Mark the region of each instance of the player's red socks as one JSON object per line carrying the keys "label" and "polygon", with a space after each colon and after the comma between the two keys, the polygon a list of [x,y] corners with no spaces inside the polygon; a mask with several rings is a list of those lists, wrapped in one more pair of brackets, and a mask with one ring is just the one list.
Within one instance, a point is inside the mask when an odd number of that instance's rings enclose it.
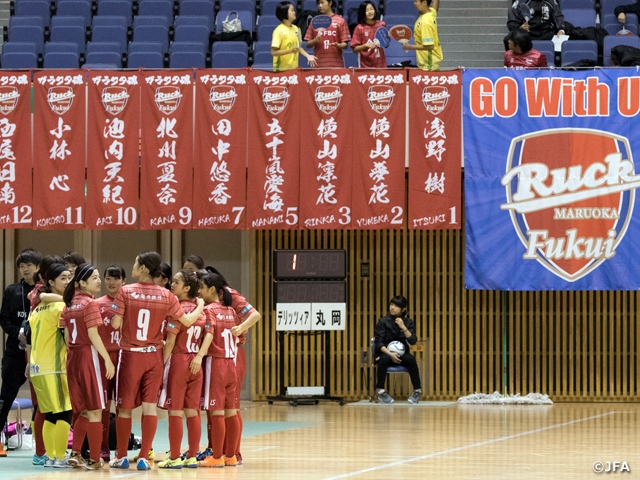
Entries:
{"label": "player's red socks", "polygon": [[169,437],[171,459],[177,459],[180,455],[180,448],[183,436],[183,424],[181,416],[169,415],[168,433]]}
{"label": "player's red socks", "polygon": [[238,444],[238,439],[241,432],[237,414],[226,418],[225,419],[226,432],[225,441],[225,448],[226,456],[231,457],[237,453],[235,450]]}
{"label": "player's red socks", "polygon": [[186,418],[188,434],[188,440],[189,450],[188,457],[195,457],[199,449],[199,445],[201,436],[201,418],[199,412],[194,416]]}
{"label": "player's red socks", "polygon": [[[87,422],[88,428],[87,434],[88,438],[89,448],[91,459],[99,463],[101,456],[101,448],[100,448],[102,441],[102,422]],[[75,432],[74,434],[74,444],[75,442]]]}
{"label": "player's red socks", "polygon": [[225,442],[225,434],[226,430],[225,419],[224,415],[211,415],[211,434],[213,454],[213,458],[220,458],[223,454],[224,450],[223,450]]}
{"label": "player's red socks", "polygon": [[101,450],[109,450],[109,441],[110,419],[110,413],[109,409],[102,410],[102,435]]}
{"label": "player's red socks", "polygon": [[143,458],[148,460],[148,456],[149,452],[152,447],[153,439],[154,439],[157,427],[158,419],[157,415],[145,415],[142,419],[142,439],[140,453],[139,458]]}
{"label": "player's red socks", "polygon": [[[128,450],[129,438],[131,433],[132,425],[132,419],[118,416],[116,420],[116,426],[118,458],[123,458],[128,456]],[[143,450],[141,450],[142,455]]]}
{"label": "player's red socks", "polygon": [[35,440],[36,448],[35,452],[37,456],[41,456],[45,455],[46,451],[44,444],[43,436],[42,432],[45,419],[45,414],[37,410],[35,415],[34,422],[33,433]]}
{"label": "player's red socks", "polygon": [[80,454],[84,440],[84,439],[87,434],[89,426],[89,422],[88,418],[81,415],[79,415],[73,424],[73,434],[72,451]]}
{"label": "player's red socks", "polygon": [[237,444],[235,449],[231,455],[236,454],[240,452],[240,447],[243,428],[243,421],[241,416],[240,411],[237,411],[236,415],[238,419],[239,428],[239,432]]}

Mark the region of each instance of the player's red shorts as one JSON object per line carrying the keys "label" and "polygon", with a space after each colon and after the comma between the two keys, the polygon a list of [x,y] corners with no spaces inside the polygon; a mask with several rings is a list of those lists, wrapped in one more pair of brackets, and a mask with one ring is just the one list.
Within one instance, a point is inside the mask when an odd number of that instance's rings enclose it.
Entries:
{"label": "player's red shorts", "polygon": [[236,376],[237,380],[236,391],[236,405],[232,408],[236,409],[240,409],[240,400],[242,388],[243,381],[246,371],[246,355],[242,344],[238,344],[236,355]]}
{"label": "player's red shorts", "polygon": [[204,391],[203,408],[206,410],[214,410],[235,409],[236,402],[236,367],[233,359],[229,359],[205,356],[203,378],[204,376]]}
{"label": "player's red shorts", "polygon": [[162,385],[163,367],[163,354],[160,348],[153,352],[135,352],[124,350],[120,352],[117,380],[116,398],[118,407],[127,410],[140,406],[142,402],[149,403],[157,403],[160,389]]}
{"label": "player's red shorts", "polygon": [[163,383],[158,402],[158,407],[169,410],[198,409],[200,405],[203,379],[202,369],[196,374],[192,374],[190,370],[190,364],[196,354],[173,353],[164,368]]}
{"label": "player's red shorts", "polygon": [[106,378],[106,369],[103,358],[99,355],[100,367],[102,375],[102,383],[105,394],[105,399],[107,403],[111,400],[116,400],[116,382],[118,369],[119,359],[119,349],[114,351],[108,351],[111,360],[115,367],[115,374],[110,380]]}
{"label": "player's red shorts", "polygon": [[85,410],[100,410],[105,408],[105,404],[104,389],[102,383],[102,375],[100,369],[99,355],[93,346],[86,346],[70,348],[67,353],[67,379],[72,407],[75,412],[81,412]]}

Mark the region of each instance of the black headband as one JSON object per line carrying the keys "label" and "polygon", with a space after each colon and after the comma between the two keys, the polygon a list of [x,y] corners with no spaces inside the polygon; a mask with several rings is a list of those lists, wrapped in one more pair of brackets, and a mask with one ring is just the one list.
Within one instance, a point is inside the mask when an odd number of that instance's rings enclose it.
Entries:
{"label": "black headband", "polygon": [[54,264],[48,269],[51,270],[50,280],[54,280],[60,276],[64,271],[68,271],[68,268],[64,265],[57,263],[58,264]]}

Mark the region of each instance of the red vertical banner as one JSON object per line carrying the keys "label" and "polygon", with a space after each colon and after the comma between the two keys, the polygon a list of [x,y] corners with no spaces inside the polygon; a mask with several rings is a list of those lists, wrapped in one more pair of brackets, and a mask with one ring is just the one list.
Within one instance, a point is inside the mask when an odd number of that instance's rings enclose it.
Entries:
{"label": "red vertical banner", "polygon": [[44,70],[35,72],[34,79],[34,176],[33,225],[35,229],[78,229],[84,225],[86,138],[86,124],[85,71],[75,70]]}
{"label": "red vertical banner", "polygon": [[352,130],[354,138],[354,151],[358,153],[353,158],[353,227],[361,230],[402,228],[406,213],[405,200],[406,76],[406,71],[372,70],[355,70],[354,75],[354,114],[361,128]]}
{"label": "red vertical banner", "polygon": [[32,162],[31,139],[30,86],[30,73],[3,71],[0,77],[0,228],[28,228],[32,226]]}
{"label": "red vertical banner", "polygon": [[89,71],[88,92],[88,135],[87,176],[87,203],[86,225],[92,229],[136,229],[139,217],[138,208],[139,137],[140,121],[140,89],[139,72],[123,72]]}
{"label": "red vertical banner", "polygon": [[183,229],[192,227],[193,170],[193,70],[154,71],[142,71],[141,76],[141,104],[144,121],[141,123],[142,149],[141,180],[140,185],[141,229]]}
{"label": "red vertical banner", "polygon": [[353,126],[352,89],[352,75],[350,69],[333,69],[331,71],[321,72],[310,70],[301,72],[301,121],[305,126],[305,132],[300,142],[300,228],[323,229],[352,228],[352,137],[359,134]]}
{"label": "red vertical banner", "polygon": [[199,127],[195,140],[195,158],[199,160],[194,163],[193,228],[243,229],[245,225],[247,148],[247,129],[248,79],[246,70],[196,70],[196,117],[195,124]]}
{"label": "red vertical banner", "polygon": [[455,71],[430,73],[418,70],[410,70],[409,85],[409,170],[408,228],[413,229],[460,229],[462,196],[461,189],[461,93],[461,71]]}
{"label": "red vertical banner", "polygon": [[247,228],[252,229],[297,229],[299,225],[299,161],[300,129],[301,121],[299,107],[300,83],[301,73],[297,70],[278,73],[256,70],[249,73],[249,93],[252,110],[249,117],[248,134],[249,151],[247,193]]}

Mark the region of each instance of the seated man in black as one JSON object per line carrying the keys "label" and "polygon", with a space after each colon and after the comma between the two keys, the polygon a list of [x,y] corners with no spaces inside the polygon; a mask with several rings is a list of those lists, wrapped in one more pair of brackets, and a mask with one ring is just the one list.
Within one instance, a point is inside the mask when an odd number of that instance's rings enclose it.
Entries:
{"label": "seated man in black", "polygon": [[[551,40],[555,34],[564,35],[564,18],[559,5],[556,0],[514,0],[508,14],[507,28],[511,31],[518,29],[522,29],[528,32],[533,40]],[[504,38],[505,45],[505,49],[508,50],[507,46],[508,36]]]}
{"label": "seated man in black", "polygon": [[374,354],[377,364],[377,380],[376,384],[378,401],[382,403],[393,403],[394,399],[384,390],[384,385],[388,368],[393,364],[406,367],[409,372],[414,391],[408,402],[414,404],[418,403],[422,394],[420,377],[416,359],[407,349],[403,355],[389,351],[387,347],[391,341],[399,341],[406,345],[409,344],[413,345],[417,342],[415,322],[406,316],[408,303],[407,299],[402,296],[394,296],[389,303],[389,313],[378,320],[375,329],[375,342],[376,350]]}

